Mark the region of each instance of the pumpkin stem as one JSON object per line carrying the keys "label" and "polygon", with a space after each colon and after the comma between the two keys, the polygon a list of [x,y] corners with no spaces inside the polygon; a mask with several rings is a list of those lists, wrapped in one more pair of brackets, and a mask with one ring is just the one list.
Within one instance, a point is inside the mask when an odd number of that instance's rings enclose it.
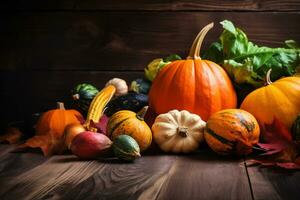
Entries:
{"label": "pumpkin stem", "polygon": [[201,59],[200,56],[200,51],[202,43],[205,37],[209,30],[213,28],[214,24],[213,22],[204,27],[198,34],[193,42],[193,43],[188,56],[187,59]]}
{"label": "pumpkin stem", "polygon": [[75,94],[72,96],[74,100],[79,100],[80,99],[80,95],[79,94]]}
{"label": "pumpkin stem", "polygon": [[143,121],[148,109],[148,106],[144,106],[136,115],[136,116],[138,119]]}
{"label": "pumpkin stem", "polygon": [[187,137],[188,135],[187,136],[188,130],[188,128],[186,127],[178,127],[177,130],[178,135],[182,137]]}
{"label": "pumpkin stem", "polygon": [[272,84],[271,78],[270,77],[272,69],[269,69],[266,75],[266,85],[268,85]]}
{"label": "pumpkin stem", "polygon": [[65,110],[64,103],[62,102],[57,102],[57,108],[61,110]]}

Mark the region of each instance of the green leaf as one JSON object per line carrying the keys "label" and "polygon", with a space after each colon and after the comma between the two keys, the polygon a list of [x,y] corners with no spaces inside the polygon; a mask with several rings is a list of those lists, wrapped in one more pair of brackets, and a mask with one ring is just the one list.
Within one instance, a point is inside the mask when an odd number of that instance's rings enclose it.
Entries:
{"label": "green leaf", "polygon": [[246,34],[240,29],[235,27],[232,22],[225,20],[222,23],[224,30],[221,35],[218,42],[214,42],[207,51],[203,58],[211,60],[223,66],[230,76],[235,82],[240,84],[245,83],[249,83],[256,87],[262,86],[267,72],[272,67],[272,80],[275,80],[283,76],[289,76],[295,73],[296,67],[300,65],[300,50],[298,44],[292,40],[287,40],[285,44],[287,48],[277,48],[261,47],[249,41]]}
{"label": "green leaf", "polygon": [[175,54],[171,54],[173,55],[170,55],[162,60],[165,62],[171,62],[177,60],[181,60],[182,59],[179,55]]}
{"label": "green leaf", "polygon": [[223,55],[223,49],[222,45],[218,42],[214,42],[214,44],[213,42],[207,51],[204,52],[206,53],[202,56],[204,60],[205,59],[209,59],[215,61],[217,63],[219,63],[223,61],[224,60]]}
{"label": "green leaf", "polygon": [[180,60],[182,58],[178,55],[174,54],[169,56],[168,57],[163,59],[161,58],[159,58],[152,60],[144,70],[145,72],[145,76],[149,81],[153,81],[161,69],[171,62],[176,60]]}

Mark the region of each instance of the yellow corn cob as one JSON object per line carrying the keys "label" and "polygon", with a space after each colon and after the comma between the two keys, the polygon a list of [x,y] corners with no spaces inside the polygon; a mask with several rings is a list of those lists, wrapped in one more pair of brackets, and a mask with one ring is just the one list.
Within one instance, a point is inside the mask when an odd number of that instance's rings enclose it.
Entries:
{"label": "yellow corn cob", "polygon": [[90,126],[92,121],[96,123],[98,122],[101,117],[103,113],[104,108],[113,96],[116,90],[115,86],[111,85],[108,85],[99,92],[93,99],[89,107],[89,108],[86,121],[84,125],[85,128],[90,131],[96,132],[97,130],[97,129]]}

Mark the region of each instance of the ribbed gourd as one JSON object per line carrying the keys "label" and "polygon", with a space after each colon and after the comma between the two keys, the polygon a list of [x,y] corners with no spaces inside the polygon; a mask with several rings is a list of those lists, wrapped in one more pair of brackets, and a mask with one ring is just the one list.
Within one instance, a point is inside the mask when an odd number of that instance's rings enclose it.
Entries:
{"label": "ribbed gourd", "polygon": [[92,122],[97,123],[100,119],[103,113],[103,111],[108,102],[109,102],[115,93],[116,91],[116,87],[112,85],[108,85],[97,94],[91,103],[89,108],[85,124],[84,125],[84,126],[88,131],[97,132],[97,128],[96,128],[92,126]]}
{"label": "ribbed gourd", "polygon": [[125,134],[130,136],[136,140],[139,145],[141,151],[143,151],[147,149],[151,144],[152,140],[152,133],[150,128],[146,123],[144,120],[144,117],[147,111],[148,107],[149,106],[145,106],[141,111],[137,113],[127,110],[122,110],[117,112],[111,116],[108,122],[107,127],[107,134],[110,136],[113,141],[120,135],[121,135]]}
{"label": "ribbed gourd", "polygon": [[78,105],[78,106],[82,111],[86,113],[88,111],[90,104],[95,96],[98,94],[99,90],[94,86],[90,84],[86,83],[81,83],[83,84],[78,84],[72,91],[72,95],[73,99]]}
{"label": "ribbed gourd", "polygon": [[253,146],[258,143],[260,133],[260,129],[258,123],[252,114],[246,111],[239,109],[227,109],[214,113],[208,120],[206,124],[204,136],[207,143],[212,149],[214,151],[220,154],[225,155],[231,154],[242,155],[246,155],[252,152]]}
{"label": "ribbed gourd", "polygon": [[141,156],[140,153],[140,149],[138,144],[131,136],[125,135],[119,135],[118,138],[117,136],[113,142],[112,148],[115,156],[119,158],[120,159],[127,161],[132,161]]}

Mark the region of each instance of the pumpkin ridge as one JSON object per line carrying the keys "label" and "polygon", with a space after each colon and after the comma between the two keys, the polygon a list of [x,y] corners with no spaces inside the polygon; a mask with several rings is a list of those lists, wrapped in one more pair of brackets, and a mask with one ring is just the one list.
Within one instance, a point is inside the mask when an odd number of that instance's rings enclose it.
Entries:
{"label": "pumpkin ridge", "polygon": [[[203,73],[203,68],[199,62],[194,61],[195,78],[195,82],[197,83],[195,89],[196,90],[195,94],[198,98],[196,99],[204,99],[204,102],[208,101],[206,100],[207,98],[199,91],[202,91],[204,87],[204,82],[201,80],[204,78]],[[203,106],[197,106],[197,109],[195,109],[200,116],[205,120],[209,119],[208,118],[208,113],[206,109],[205,110],[201,108]],[[202,102],[201,104],[203,104]]]}
{"label": "pumpkin ridge", "polygon": [[208,135],[210,135],[224,144],[226,144],[232,147],[234,146],[234,142],[227,139],[217,134],[211,129],[207,127],[206,128],[206,132],[210,134]]}
{"label": "pumpkin ridge", "polygon": [[[210,62],[207,60],[203,60],[206,64],[208,68],[209,68],[211,72],[214,76],[213,77],[214,79],[220,87],[217,87],[218,95],[219,97],[228,98],[228,94],[224,93],[226,91],[223,91],[224,87],[223,89],[224,82],[226,82],[226,80],[225,80],[223,75],[222,77],[220,74],[221,72],[218,67],[220,66],[215,66],[215,63],[211,62]],[[220,108],[226,108],[226,106],[225,101],[222,101],[221,98],[218,98],[217,97]],[[217,73],[215,72],[218,71]],[[219,111],[219,108],[218,109]]]}
{"label": "pumpkin ridge", "polygon": [[253,122],[252,122],[249,124],[242,114],[236,113],[235,116],[239,119],[239,123],[246,128],[248,132],[252,132],[254,130],[255,126]]}
{"label": "pumpkin ridge", "polygon": [[[295,90],[295,92],[291,94],[287,95],[286,88],[283,88],[285,87],[281,85],[283,84],[275,84],[278,89],[279,89],[286,94],[286,97],[291,100],[296,99],[297,99],[297,91],[300,91],[300,89],[298,88],[300,88],[297,84],[297,82],[293,82],[293,81],[286,80],[285,83],[285,84],[289,84],[289,88],[290,86],[291,90]],[[299,100],[295,102],[296,106],[299,106],[300,108],[300,102]],[[298,83],[300,80],[300,78],[299,80]]]}
{"label": "pumpkin ridge", "polygon": [[[210,88],[210,90],[208,94],[207,93],[205,94],[206,98],[206,101],[207,105],[213,105],[215,106],[215,101],[218,99],[218,103],[219,103],[219,99],[218,98],[213,98],[212,91],[212,89],[214,93],[215,91],[216,90],[211,88],[213,88],[212,85],[215,85],[211,82],[215,81],[214,73],[213,72],[208,64],[207,64],[204,59],[201,64],[199,63],[201,65],[202,69],[202,73],[206,72],[205,73],[205,76],[207,84],[206,87]],[[207,113],[212,113],[213,113],[213,107],[211,106],[209,106],[209,108]],[[209,114],[208,114],[207,119],[209,116]],[[214,104],[213,102],[214,100]],[[207,78],[208,77],[210,78]]]}
{"label": "pumpkin ridge", "polygon": [[128,120],[130,117],[128,117],[115,124],[114,125],[111,129],[111,136],[115,135],[114,134],[114,131],[124,122]]}
{"label": "pumpkin ridge", "polygon": [[[175,78],[177,83],[178,80],[178,77],[182,77],[182,71],[185,70],[185,62],[181,62],[179,66],[178,64],[176,71],[173,76],[170,82],[171,83],[173,83],[176,81],[174,80]],[[182,90],[181,92],[180,89],[181,87],[178,88],[177,84],[180,84],[179,83],[175,84],[176,88],[177,92],[178,93],[172,93],[176,96],[174,97],[172,98],[184,98],[179,95],[183,94]],[[180,107],[183,105],[172,105],[174,102],[171,103],[172,107],[172,109],[174,109],[179,106]],[[169,92],[168,94],[169,98],[165,98],[169,100],[172,99],[169,95]],[[173,84],[171,84],[173,85],[175,85]],[[182,104],[184,105],[186,104]]]}
{"label": "pumpkin ridge", "polygon": [[[192,96],[194,96],[194,94],[190,92],[193,91],[195,87],[195,79],[193,76],[192,72],[194,71],[192,66],[187,62],[183,62],[183,65],[181,66],[180,73],[180,82],[184,83],[184,87],[183,85],[179,87],[183,90],[179,92],[180,97],[178,97],[183,99],[183,101],[182,105],[186,105],[185,109],[184,107],[181,109],[187,110],[191,112],[193,111],[194,103]],[[186,94],[189,93],[190,97],[187,98],[187,97],[182,96],[182,94]],[[178,79],[177,80],[178,82]],[[189,84],[186,84],[187,83]]]}
{"label": "pumpkin ridge", "polygon": [[[181,63],[181,61],[178,61],[178,64],[175,60],[175,64],[171,66],[166,67],[162,69],[154,80],[151,87],[149,94],[149,103],[151,107],[153,103],[154,102],[158,101],[157,97],[158,98],[161,100],[159,101],[167,101],[169,100],[168,96],[168,92],[165,92],[161,93],[160,91],[165,89],[168,91],[175,77],[175,75]],[[160,97],[157,96],[158,93],[156,92],[150,92],[155,89],[159,92]],[[155,110],[155,108],[153,107],[156,113],[157,112],[162,112],[163,114],[163,111],[159,110]],[[171,75],[172,79],[170,81],[169,78]],[[160,78],[161,82],[156,81]],[[163,81],[163,85],[162,83]]]}
{"label": "pumpkin ridge", "polygon": [[[281,99],[288,99],[288,98],[283,91],[282,91],[278,88],[272,84],[268,85],[267,87],[271,88],[272,86],[273,94],[276,93],[274,91],[276,91],[277,94],[278,92],[279,93],[281,97],[280,98]],[[276,106],[279,111],[279,115],[283,113],[285,112],[281,109],[287,109],[285,108],[284,108],[278,104],[276,104]],[[273,96],[275,99],[276,97],[277,96],[278,99],[279,97],[279,95],[272,95],[270,92],[272,90],[265,90],[265,91],[268,95],[266,96]],[[276,116],[278,116],[278,113],[274,113],[273,118]],[[288,116],[281,116],[281,118],[285,118]],[[274,102],[277,103],[277,101],[272,101],[274,104]],[[284,98],[282,98],[283,95]],[[268,93],[269,92],[269,95]],[[272,107],[271,108],[272,110]]]}

